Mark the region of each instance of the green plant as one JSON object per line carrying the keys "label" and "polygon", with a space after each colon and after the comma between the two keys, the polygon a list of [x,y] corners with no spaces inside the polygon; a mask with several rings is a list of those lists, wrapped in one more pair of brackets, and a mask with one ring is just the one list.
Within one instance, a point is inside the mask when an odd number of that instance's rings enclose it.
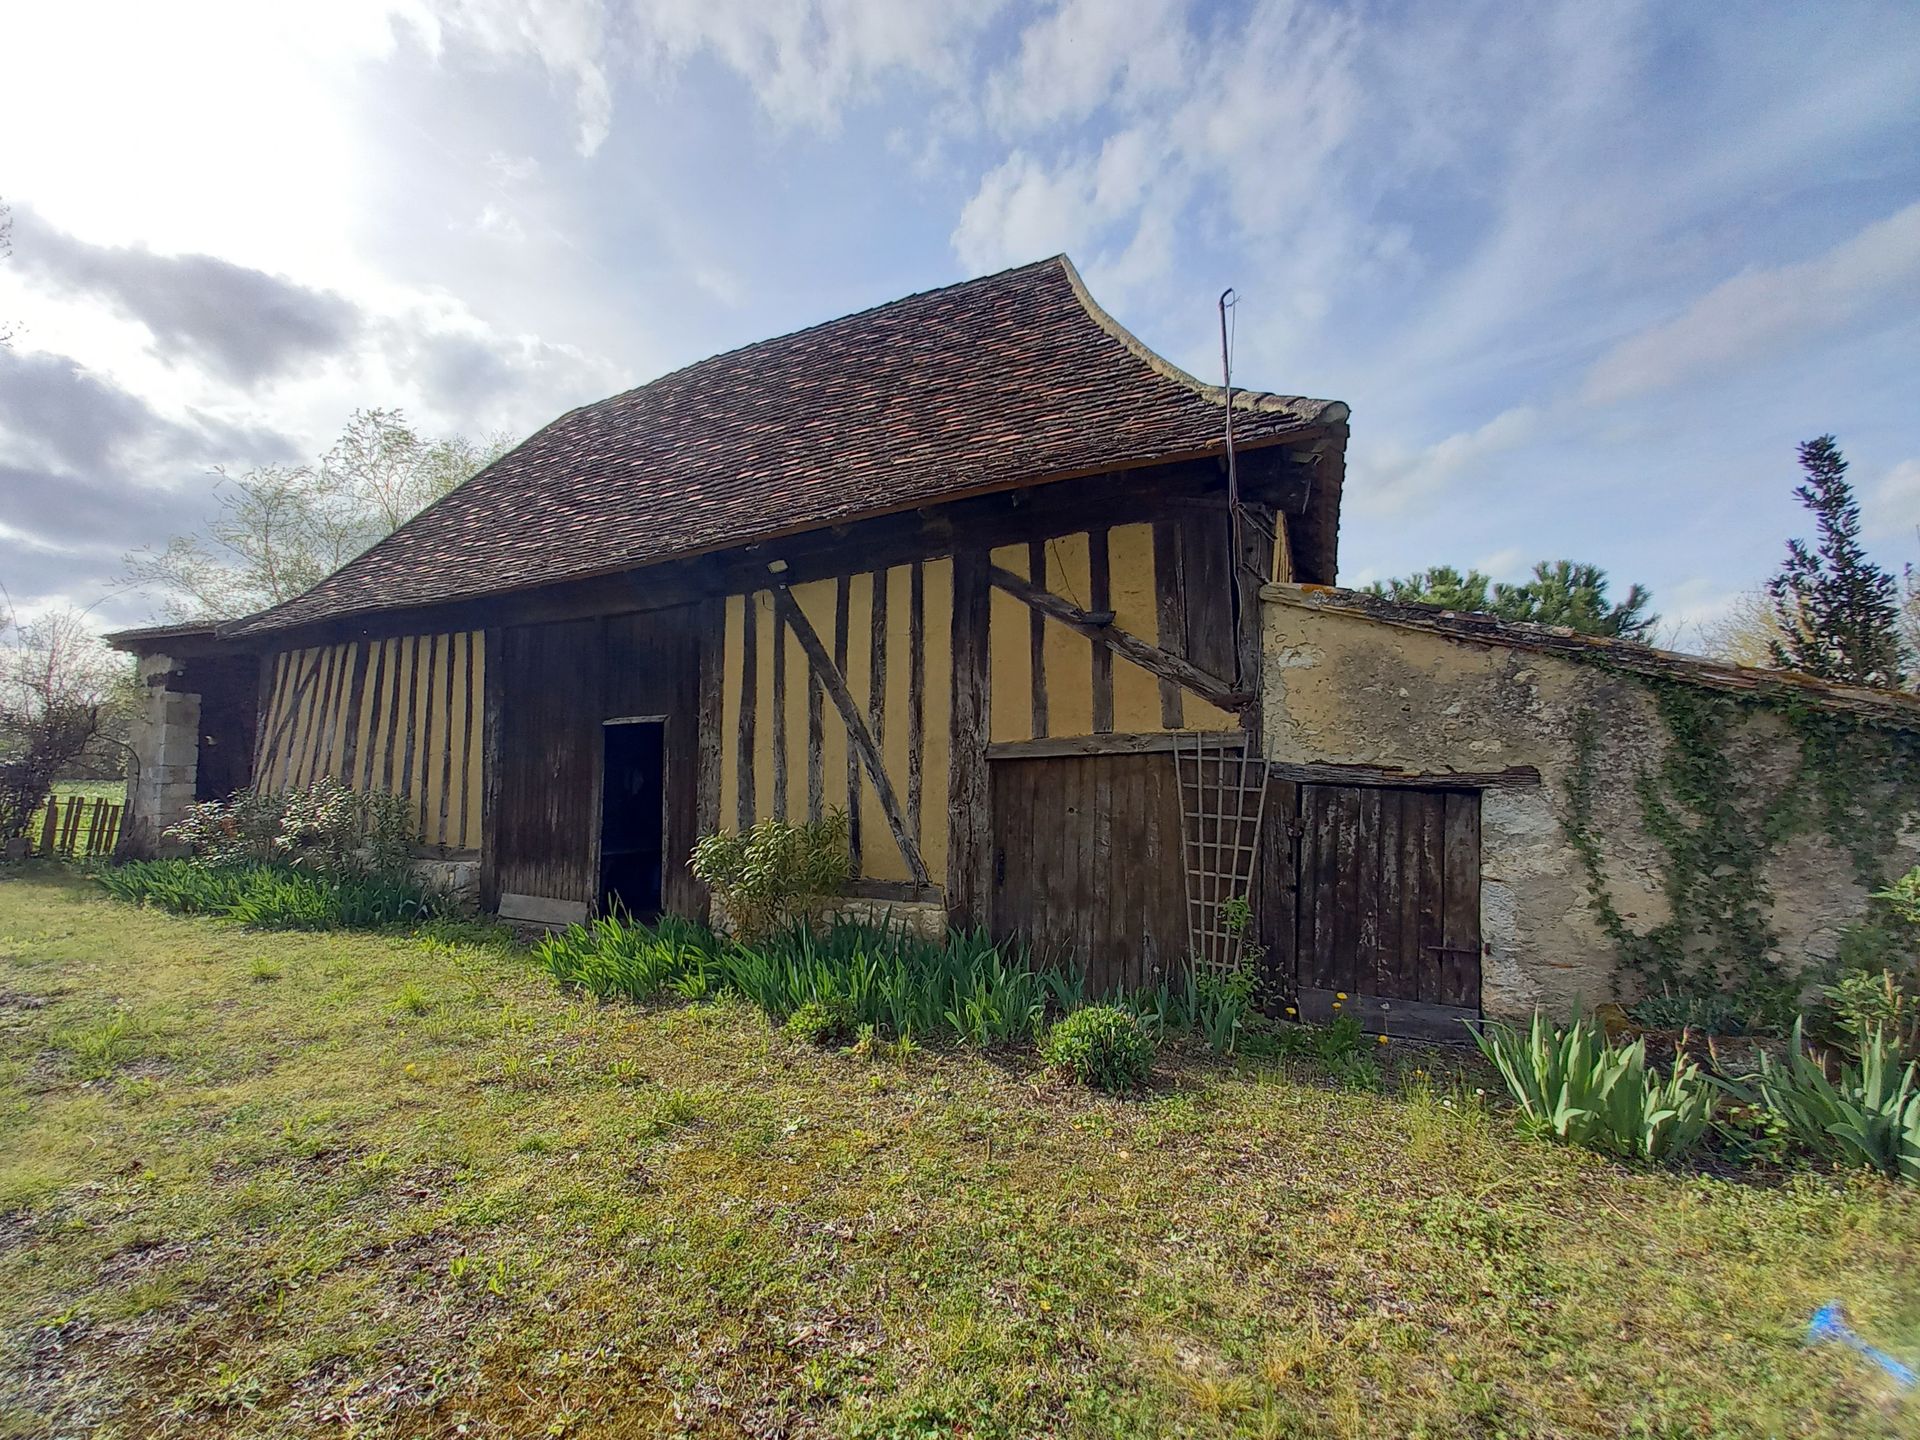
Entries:
{"label": "green plant", "polygon": [[828,998],[807,1001],[790,1015],[783,1026],[784,1033],[790,1038],[805,1044],[822,1047],[842,1045],[848,1042],[854,1031],[853,1009],[846,997],[834,996]]}
{"label": "green plant", "polygon": [[691,865],[694,876],[709,886],[735,937],[748,942],[764,939],[787,927],[814,924],[827,902],[844,887],[852,870],[847,814],[837,810],[820,819],[796,825],[775,817],[763,820],[745,832],[717,832],[700,838],[693,851]]}
{"label": "green plant", "polygon": [[1920,1061],[1900,1066],[1890,1043],[1876,1031],[1863,1043],[1859,1064],[1839,1063],[1831,1080],[1824,1065],[1808,1051],[1802,1025],[1795,1025],[1787,1058],[1781,1063],[1762,1052],[1758,1072],[1739,1082],[1722,1082],[1723,1087],[1745,1102],[1762,1104],[1785,1122],[1797,1140],[1818,1157],[1835,1164],[1866,1166],[1909,1181],[1920,1180]]}
{"label": "green plant", "polygon": [[257,930],[308,930],[363,929],[418,922],[432,917],[434,902],[411,882],[377,876],[335,877],[266,865],[211,866],[190,859],[132,862],[99,870],[94,879],[108,894],[123,901],[153,905],[179,914],[225,916]]}
{"label": "green plant", "polygon": [[55,1045],[70,1054],[76,1075],[85,1080],[105,1079],[140,1052],[147,1029],[125,1011],[117,1011],[104,1019],[88,1024],[78,1024],[57,1028],[50,1037]]}
{"label": "green plant", "polygon": [[1670,1163],[1688,1154],[1699,1142],[1713,1118],[1714,1092],[1692,1063],[1677,1063],[1665,1080],[1647,1067],[1644,1040],[1623,1047],[1610,1044],[1599,1024],[1577,1017],[1564,1030],[1551,1025],[1537,1011],[1527,1032],[1493,1021],[1473,1031],[1478,1048],[1499,1072],[1530,1127],[1559,1140],[1628,1159]]}
{"label": "green plant", "polygon": [[1142,1089],[1150,1075],[1156,1054],[1154,1042],[1134,1014],[1113,1005],[1095,1005],[1078,1010],[1056,1023],[1047,1034],[1040,1050],[1045,1063],[1089,1086],[1114,1093],[1128,1093]]}
{"label": "green plant", "polygon": [[1890,969],[1876,973],[1856,972],[1845,974],[1820,992],[1831,1010],[1834,1022],[1856,1055],[1864,1055],[1877,1036],[1898,1059],[1920,1059],[1920,996]]}
{"label": "green plant", "polygon": [[271,791],[243,789],[227,799],[194,805],[166,834],[190,846],[196,858],[208,866],[274,865],[310,872],[332,879],[383,879],[402,882],[408,876],[415,838],[411,806],[402,798],[383,791],[357,791],[326,775],[306,787]]}
{"label": "green plant", "polygon": [[1243,1026],[1253,1009],[1253,978],[1249,971],[1242,969],[1224,978],[1210,975],[1196,975],[1193,980],[1190,1011],[1192,1027],[1201,1034],[1215,1054],[1228,1055],[1234,1052]]}
{"label": "green plant", "polygon": [[1689,1030],[1702,1034],[1731,1036],[1782,1033],[1791,1021],[1791,1014],[1784,1020],[1778,1015],[1779,1005],[1755,1002],[1761,997],[1740,997],[1716,992],[1688,989],[1648,995],[1629,1007],[1627,1013],[1635,1024],[1645,1029],[1670,1031]]}

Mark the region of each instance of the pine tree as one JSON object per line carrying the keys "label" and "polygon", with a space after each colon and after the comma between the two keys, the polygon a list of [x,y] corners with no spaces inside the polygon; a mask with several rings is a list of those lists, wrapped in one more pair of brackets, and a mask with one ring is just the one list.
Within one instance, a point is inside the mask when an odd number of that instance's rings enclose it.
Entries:
{"label": "pine tree", "polygon": [[1643,585],[1632,584],[1625,599],[1609,605],[1607,573],[1599,567],[1588,563],[1563,560],[1537,563],[1531,579],[1519,584],[1497,584],[1491,611],[1502,618],[1570,628],[1580,633],[1644,642],[1661,617],[1646,610],[1652,595]]}
{"label": "pine tree", "polygon": [[1767,586],[1780,633],[1770,646],[1772,663],[1830,681],[1889,688],[1903,684],[1900,644],[1898,586],[1893,576],[1870,561],[1859,543],[1860,511],[1846,476],[1847,463],[1831,434],[1800,445],[1798,459],[1807,479],[1794,492],[1818,520],[1819,542],[1812,550],[1801,539],[1788,540],[1786,563]]}

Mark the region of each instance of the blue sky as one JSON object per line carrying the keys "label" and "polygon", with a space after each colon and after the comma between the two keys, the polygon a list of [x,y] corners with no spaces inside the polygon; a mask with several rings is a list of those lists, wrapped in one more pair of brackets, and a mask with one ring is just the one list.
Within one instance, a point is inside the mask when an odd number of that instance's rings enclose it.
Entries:
{"label": "blue sky", "polygon": [[[1653,587],[1660,610],[1693,626],[1763,580],[1804,521],[1791,495],[1795,442],[1831,430],[1850,456],[1876,555],[1898,566],[1920,550],[1920,6],[1217,4],[1106,0],[1027,5],[980,0],[345,1],[330,5],[35,6],[8,16],[14,120],[0,134],[0,194],[16,212],[14,256],[0,265],[0,315],[20,330],[0,362],[0,578],[24,608],[106,593],[124,553],[208,512],[213,470],[289,459],[321,449],[355,406],[400,406],[425,429],[525,433],[560,411],[707,354],[911,292],[1065,249],[1108,309],[1158,350],[1209,378],[1217,371],[1213,297],[1237,288],[1236,379],[1259,388],[1340,398],[1355,412],[1341,574],[1351,584],[1443,560],[1512,574],[1537,557],[1580,557]],[[144,618],[145,602],[121,594],[95,612],[112,623]]]}

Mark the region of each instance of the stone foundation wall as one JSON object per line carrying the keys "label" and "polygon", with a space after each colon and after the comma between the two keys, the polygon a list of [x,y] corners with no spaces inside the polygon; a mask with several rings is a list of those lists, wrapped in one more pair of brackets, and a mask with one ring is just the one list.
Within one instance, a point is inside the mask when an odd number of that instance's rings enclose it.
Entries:
{"label": "stone foundation wall", "polygon": [[141,858],[182,852],[182,847],[165,839],[163,832],[180,819],[195,800],[198,775],[201,700],[199,695],[164,688],[176,665],[171,657],[155,655],[141,658],[138,674],[146,689],[146,707],[131,725],[128,799],[122,825],[120,853]]}
{"label": "stone foundation wall", "polygon": [[462,914],[475,913],[479,910],[481,862],[478,852],[460,852],[452,854],[419,855],[412,863],[412,873],[416,882],[429,891],[447,897]]}
{"label": "stone foundation wall", "polygon": [[[1633,977],[1620,972],[1615,946],[1602,930],[1565,825],[1578,722],[1590,715],[1595,733],[1593,818],[1612,900],[1637,933],[1666,919],[1662,849],[1647,832],[1635,788],[1636,777],[1658,762],[1669,740],[1649,689],[1635,676],[1561,656],[1409,628],[1341,607],[1338,597],[1299,587],[1272,586],[1264,608],[1264,736],[1269,759],[1286,762],[1366,766],[1420,773],[1487,773],[1532,766],[1540,783],[1498,785],[1481,792],[1482,1006],[1490,1016],[1522,1019],[1539,1006],[1559,1014],[1612,999],[1635,999]],[[1781,847],[1763,871],[1774,901],[1770,917],[1784,961],[1831,957],[1842,928],[1862,915],[1866,899],[1846,854],[1822,834],[1810,832]],[[1762,791],[1795,783],[1800,765],[1798,740],[1781,719],[1762,711],[1746,722],[1737,741],[1739,766]],[[1912,829],[1887,841],[1899,868],[1919,861]]]}

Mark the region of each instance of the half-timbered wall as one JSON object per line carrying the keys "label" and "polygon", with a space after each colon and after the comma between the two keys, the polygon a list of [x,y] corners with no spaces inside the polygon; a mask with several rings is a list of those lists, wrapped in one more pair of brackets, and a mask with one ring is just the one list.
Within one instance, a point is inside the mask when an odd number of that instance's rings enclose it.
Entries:
{"label": "half-timbered wall", "polygon": [[[843,808],[852,820],[857,873],[866,880],[939,887],[947,880],[954,659],[954,560],[942,557],[735,595],[725,602],[720,822],[731,829],[774,816],[797,822]],[[1082,529],[983,551],[988,574],[1032,585],[1086,615],[1111,615],[1111,629],[1195,665],[1233,688],[1236,654],[1225,511],[1192,506],[1159,520]],[[986,689],[985,738],[990,745],[1235,728],[1240,718],[1039,609],[995,580],[986,603]],[[865,735],[850,728],[833,692],[836,675]],[[869,740],[886,783],[883,788],[861,756]],[[809,639],[817,642],[835,676],[809,661]]]}
{"label": "half-timbered wall", "polygon": [[442,634],[403,636],[284,651],[270,659],[253,769],[257,786],[270,789],[305,787],[326,775],[360,791],[382,790],[405,798],[412,810],[421,843],[459,850],[479,847],[482,795],[482,702],[486,656],[481,631]]}

